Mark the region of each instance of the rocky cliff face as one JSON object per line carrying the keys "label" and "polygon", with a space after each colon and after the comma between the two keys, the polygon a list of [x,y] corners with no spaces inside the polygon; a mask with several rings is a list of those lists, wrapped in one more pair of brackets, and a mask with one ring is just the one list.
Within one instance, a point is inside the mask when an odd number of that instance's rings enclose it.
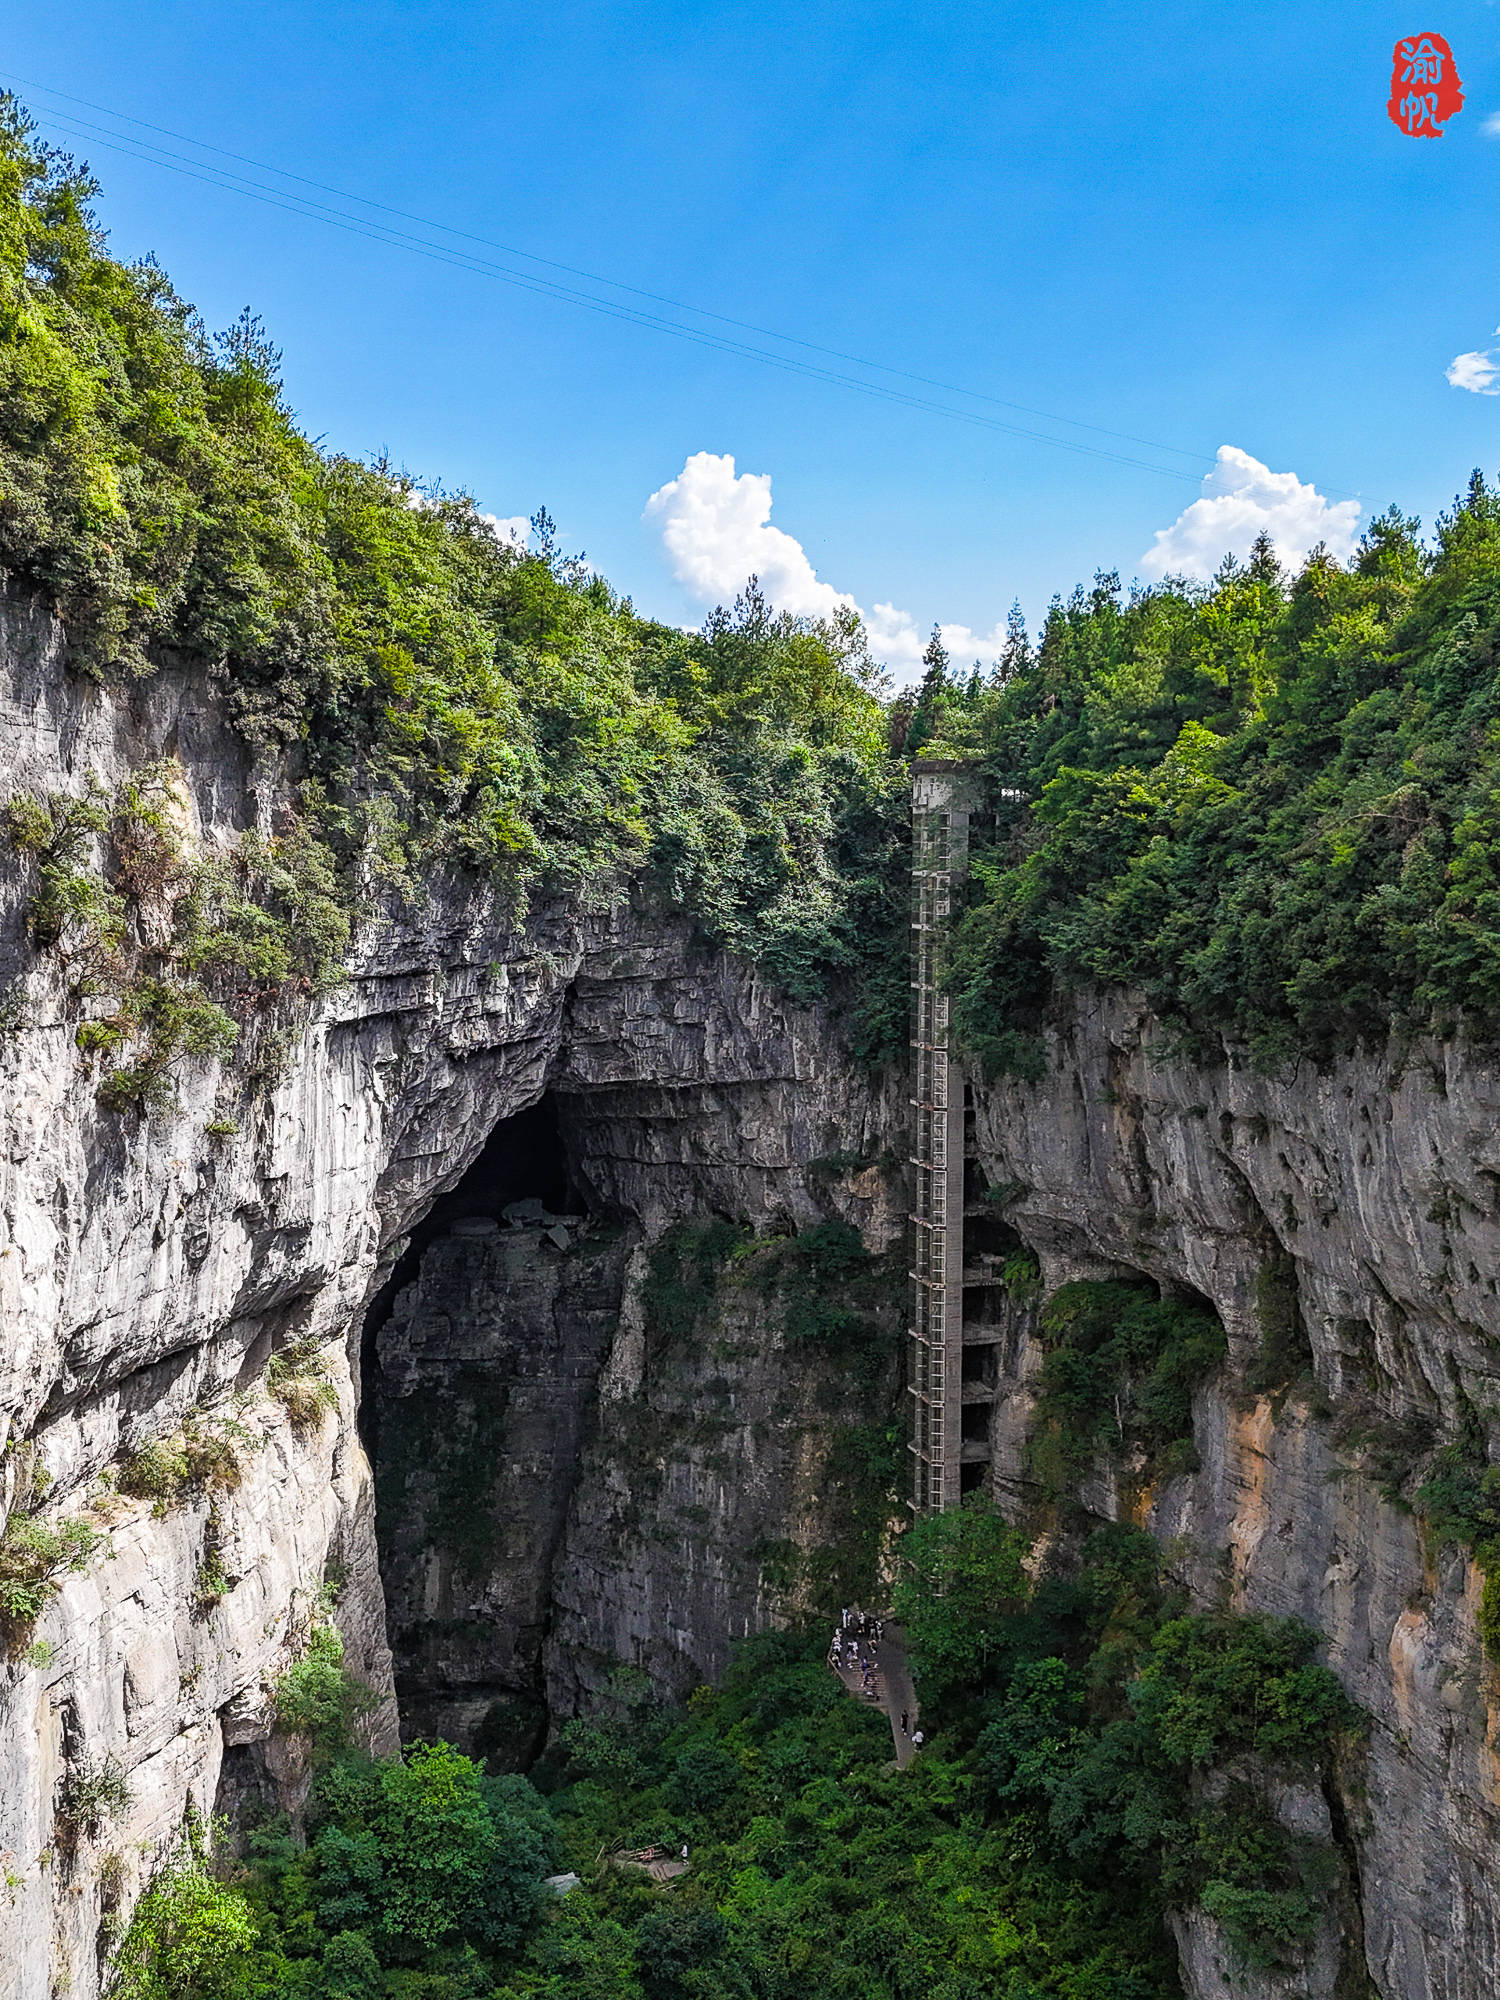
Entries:
{"label": "rocky cliff face", "polygon": [[[1357,1867],[1363,1954],[1382,2000],[1477,2000],[1500,1989],[1500,1768],[1495,1747],[1497,1689],[1475,1626],[1481,1578],[1459,1550],[1432,1556],[1410,1508],[1381,1496],[1400,1469],[1371,1450],[1382,1440],[1441,1440],[1493,1426],[1500,1318],[1495,1278],[1500,1242],[1500,1065],[1484,1053],[1451,1045],[1413,1050],[1399,1069],[1372,1058],[1272,1079],[1234,1068],[1202,1073],[1152,1059],[1153,1023],[1123,999],[1083,1002],[1055,1035],[1045,1082],[981,1090],[975,1107],[979,1155],[992,1186],[1008,1190],[1007,1217],[1041,1256],[1048,1288],[1069,1278],[1138,1274],[1211,1299],[1230,1333],[1231,1361],[1197,1396],[1195,1434],[1201,1468],[1143,1497],[1102,1480],[1095,1505],[1108,1512],[1135,1505],[1204,1603],[1299,1616],[1327,1636],[1327,1659],[1372,1720],[1368,1743],[1347,1768],[1334,1809]],[[1313,1378],[1275,1398],[1247,1394],[1242,1373],[1262,1342],[1256,1281],[1291,1259]],[[997,1416],[997,1480],[1009,1505],[1025,1496],[1021,1447],[1038,1352],[1025,1338],[1007,1350],[1007,1396]],[[1195,1995],[1226,1991],[1213,1940],[1199,1923],[1184,1931],[1185,1965]],[[1298,1990],[1326,1995],[1354,1990],[1354,1968],[1321,1950]]]}
{"label": "rocky cliff face", "polygon": [[[270,1693],[330,1585],[352,1664],[386,1695],[372,1738],[394,1742],[398,1688],[408,1730],[442,1729],[520,1759],[549,1719],[610,1694],[621,1664],[679,1692],[719,1669],[731,1638],[817,1598],[819,1551],[854,1528],[837,1509],[865,1475],[892,1397],[890,1374],[793,1348],[753,1236],[844,1217],[877,1253],[900,1241],[899,1185],[880,1163],[901,1145],[905,1105],[852,1074],[825,1017],[785,1005],[746,968],[696,950],[687,925],[623,900],[592,910],[541,901],[521,927],[483,886],[454,878],[365,926],[345,984],[296,1028],[284,1067],[181,1063],[172,1108],[143,1118],[101,1107],[74,1043],[79,1004],[24,936],[25,868],[0,870],[0,1397],[3,1499],[15,1525],[83,1522],[97,1545],[58,1585],[0,1663],[0,2000],[98,1992],[102,1944],[184,1817],[254,1789],[296,1801],[298,1749],[275,1732]],[[1213,1301],[1231,1335],[1231,1360],[1196,1398],[1197,1470],[1143,1494],[1101,1469],[1090,1504],[1139,1513],[1202,1602],[1299,1615],[1327,1635],[1329,1660],[1372,1723],[1333,1797],[1288,1797],[1287,1813],[1330,1826],[1349,1862],[1336,1921],[1297,1982],[1259,1990],[1354,2000],[1366,1969],[1381,2000],[1479,2000],[1500,1988],[1500,1785],[1493,1684],[1477,1631],[1481,1578],[1460,1550],[1432,1554],[1392,1472],[1392,1445],[1484,1434],[1496,1401],[1500,1064],[1454,1046],[1275,1079],[1154,1062],[1151,1022],[1115,999],[1082,1003],[1057,1032],[1045,1081],[976,1092],[979,1163],[1048,1281],[1138,1273]],[[169,674],[122,694],[69,683],[55,626],[26,600],[0,606],[0,770],[8,788],[73,791],[169,759],[204,852],[270,821],[290,773],[254,759],[218,722],[212,692]],[[674,1333],[651,1319],[653,1253],[683,1220],[737,1232],[748,1248],[731,1281]],[[1001,1501],[1029,1503],[1024,1443],[1038,1355],[1026,1313],[1008,1315],[992,1440]],[[1294,1272],[1311,1376],[1274,1397],[1246,1392],[1243,1371],[1262,1341],[1256,1286],[1269,1267]],[[232,1441],[236,1481],[122,1493],[121,1461],[196,1424]],[[1204,1922],[1185,1918],[1179,1942],[1193,2000],[1249,1991]],[[308,1356],[325,1393],[311,1415],[266,1388],[270,1358]],[[564,1217],[564,1241],[502,1209],[531,1193]],[[123,1781],[96,1822],[78,1810],[83,1786],[107,1770]],[[546,1099],[554,1137],[512,1123]],[[359,1408],[378,1458],[380,1538]]]}
{"label": "rocky cliff face", "polygon": [[731,1642],[842,1592],[870,1596],[901,1454],[893,1448],[900,1285],[878,1266],[872,1284],[883,1294],[862,1368],[843,1355],[788,1351],[774,1246],[705,1216],[695,1230],[713,1246],[700,1297],[671,1332],[651,1317],[652,1256],[637,1224],[568,1224],[506,1226],[463,1217],[429,1245],[377,1337],[379,1367],[365,1385],[378,1440],[381,1557],[405,1731],[438,1734],[519,1765],[540,1749],[547,1723],[619,1698],[620,1679],[680,1698],[724,1669]]}
{"label": "rocky cliff face", "polygon": [[[594,1207],[645,1233],[692,1209],[766,1228],[830,1214],[830,1198],[805,1172],[822,1155],[883,1145],[890,1112],[841,1064],[826,1020],[782,1003],[747,970],[693,950],[688,926],[620,903],[589,911],[542,902],[520,928],[482,885],[454,880],[367,926],[344,985],[297,1028],[279,1075],[195,1059],[179,1065],[174,1107],[145,1118],[102,1108],[74,1045],[79,1010],[55,963],[26,942],[27,872],[11,859],[0,873],[0,1133],[0,1395],[5,1503],[23,1526],[82,1520],[99,1547],[55,1589],[0,1668],[0,1848],[5,1880],[0,1996],[23,2000],[99,1990],[101,1913],[121,1918],[191,1803],[211,1811],[229,1758],[229,1787],[271,1781],[295,1799],[296,1774],[272,1727],[270,1685],[298,1648],[319,1590],[334,1582],[350,1662],[378,1688],[392,1688],[367,1459],[355,1426],[360,1330],[415,1224],[477,1158],[496,1127],[554,1089],[568,1129],[588,1128],[579,1180]],[[194,842],[208,853],[272,818],[288,773],[254,760],[217,718],[213,690],[167,673],[123,693],[78,685],[62,673],[60,630],[30,599],[0,606],[0,767],[8,789],[74,793],[168,759]],[[542,1379],[548,1364],[582,1382],[618,1342],[598,1299],[583,1299],[577,1332],[562,1279],[553,1353],[521,1353],[534,1321],[499,1330],[533,1390],[510,1389],[506,1436],[536,1460],[570,1434]],[[100,1483],[122,1459],[196,1421],[238,1438],[235,1490],[128,1500]],[[267,1359],[289,1349],[311,1360],[333,1404],[298,1429],[265,1385]],[[94,1833],[79,1834],[69,1807],[84,1779],[107,1769],[124,1782]],[[505,1588],[518,1647],[535,1658],[540,1622],[534,1581]],[[837,1206],[877,1234],[894,1226],[881,1188],[844,1188]],[[566,1491],[540,1471],[541,1512],[553,1526]],[[705,1672],[723,1647],[717,1628],[693,1640]],[[390,1699],[372,1723],[376,1743],[395,1740]],[[545,1319],[546,1271],[530,1271],[534,1312]],[[614,1284],[627,1238],[598,1253]],[[503,1475],[501,1499],[527,1488],[525,1465]],[[570,1265],[586,1288],[591,1247]],[[442,1576],[422,1582],[444,1607]]]}

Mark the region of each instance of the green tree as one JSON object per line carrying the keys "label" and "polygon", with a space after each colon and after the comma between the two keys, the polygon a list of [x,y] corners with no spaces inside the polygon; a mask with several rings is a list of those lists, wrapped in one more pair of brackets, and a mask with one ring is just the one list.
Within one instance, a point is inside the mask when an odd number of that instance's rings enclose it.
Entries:
{"label": "green tree", "polygon": [[1029,1597],[1030,1585],[1023,1563],[1029,1547],[1025,1535],[1010,1527],[987,1497],[972,1494],[959,1508],[921,1518],[902,1539],[893,1609],[904,1628],[924,1705],[937,1705],[965,1690],[984,1688],[989,1664],[1003,1652],[1012,1622]]}
{"label": "green tree", "polygon": [[115,1962],[109,2000],[249,2000],[261,1990],[251,1956],[259,1932],[243,1895],[211,1876],[201,1855],[189,1849],[160,1871],[138,1903]]}
{"label": "green tree", "polygon": [[410,1746],[404,1760],[383,1766],[373,1824],[381,1856],[379,1927],[382,1936],[403,1949],[429,1948],[470,1933],[506,1948],[518,1941],[535,1910],[543,1857],[532,1831],[512,1815],[493,1816],[484,1803],[478,1770],[471,1760],[444,1743]]}

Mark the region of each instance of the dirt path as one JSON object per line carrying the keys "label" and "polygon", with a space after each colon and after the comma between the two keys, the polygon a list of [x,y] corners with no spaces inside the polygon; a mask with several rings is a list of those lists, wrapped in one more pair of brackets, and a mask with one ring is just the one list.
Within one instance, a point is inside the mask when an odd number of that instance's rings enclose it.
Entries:
{"label": "dirt path", "polygon": [[[871,1691],[866,1693],[859,1665],[842,1664],[833,1668],[851,1696],[885,1712],[890,1723],[898,1768],[906,1769],[916,1752],[911,1737],[919,1727],[917,1702],[906,1653],[904,1631],[890,1620],[884,1620],[879,1646],[860,1641],[866,1656],[873,1652],[875,1662]],[[905,1733],[900,1725],[904,1713],[908,1725]]]}

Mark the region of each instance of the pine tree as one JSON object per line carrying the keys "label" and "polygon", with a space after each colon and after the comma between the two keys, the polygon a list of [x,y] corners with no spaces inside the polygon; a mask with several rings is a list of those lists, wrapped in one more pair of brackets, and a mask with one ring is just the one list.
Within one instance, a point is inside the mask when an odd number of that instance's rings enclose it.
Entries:
{"label": "pine tree", "polygon": [[948,653],[942,642],[940,627],[935,623],[923,656],[925,671],[919,686],[911,723],[906,735],[905,754],[910,757],[919,754],[922,746],[940,734],[941,719],[951,690]]}
{"label": "pine tree", "polygon": [[1033,665],[1033,654],[1021,605],[1018,599],[1013,602],[1006,621],[1006,636],[993,676],[996,686],[1002,686]]}

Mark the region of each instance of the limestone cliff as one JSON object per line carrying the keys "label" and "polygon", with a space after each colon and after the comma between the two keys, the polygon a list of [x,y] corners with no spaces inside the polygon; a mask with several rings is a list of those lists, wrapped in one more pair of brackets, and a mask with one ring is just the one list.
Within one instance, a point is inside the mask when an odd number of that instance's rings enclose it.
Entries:
{"label": "limestone cliff", "polygon": [[[100,1543],[82,1568],[65,1573],[0,1670],[0,1851],[5,1877],[0,1996],[13,2000],[98,1992],[103,1945],[192,1803],[211,1812],[230,1756],[230,1786],[272,1778],[295,1801],[297,1777],[272,1729],[270,1686],[297,1649],[318,1593],[332,1583],[350,1662],[388,1698],[372,1724],[376,1742],[394,1741],[395,1721],[367,1460],[354,1420],[364,1316],[434,1198],[460,1180],[499,1124],[555,1090],[568,1126],[590,1131],[584,1172],[592,1201],[648,1234],[683,1212],[727,1213],[760,1230],[832,1213],[811,1161],[884,1144],[891,1111],[840,1062],[827,1020],[784,1004],[746,968],[694,949],[689,925],[619,900],[598,909],[540,899],[521,926],[485,884],[455,877],[371,918],[340,988],[287,1028],[284,1062],[183,1060],[170,1107],[144,1117],[102,1106],[74,1041],[80,1013],[55,962],[27,942],[25,869],[0,870],[0,1132],[0,1407],[6,1504],[20,1524],[84,1520]],[[0,768],[8,789],[77,794],[167,759],[193,840],[208,852],[271,820],[293,772],[250,755],[217,715],[213,689],[167,672],[128,690],[102,690],[64,674],[60,628],[33,600],[15,595],[0,605]],[[238,1487],[210,1497],[129,1499],[110,1486],[111,1468],[195,1420],[237,1427]],[[310,1356],[333,1406],[297,1428],[264,1383],[276,1352]],[[107,1769],[123,1780],[124,1804],[79,1838],[65,1811],[83,1779]],[[873,1183],[842,1190],[842,1211],[888,1239],[897,1212]],[[708,1672],[740,1607],[721,1606],[718,1625],[684,1641]],[[591,1358],[613,1349],[615,1327],[595,1313]],[[535,1606],[516,1612],[518,1643],[534,1645]]]}
{"label": "limestone cliff", "polygon": [[[1364,1957],[1382,2000],[1476,2000],[1500,1988],[1500,1766],[1494,1749],[1497,1688],[1476,1629],[1480,1577],[1460,1551],[1429,1555],[1418,1520],[1370,1457],[1372,1438],[1447,1439],[1493,1419],[1500,1313],[1495,1277],[1500,1231],[1494,1193],[1500,1162],[1500,1065],[1492,1054],[1450,1044],[1268,1078],[1234,1065],[1203,1072],[1158,1059],[1154,1024],[1124,998],[1083,1001],[1054,1032],[1045,1082],[1008,1082],[976,1093],[977,1152],[991,1186],[1006,1191],[1006,1216],[1040,1255],[1048,1288],[1069,1278],[1136,1274],[1213,1301],[1230,1335],[1230,1362],[1197,1396],[1194,1432],[1201,1468],[1139,1498],[1124,1482],[1102,1481],[1093,1504],[1110,1513],[1134,1504],[1203,1603],[1299,1616],[1327,1636],[1327,1659],[1371,1719],[1370,1735],[1332,1803],[1357,1866]],[[1262,1342],[1256,1287],[1271,1260],[1291,1259],[1312,1376],[1283,1397],[1248,1394],[1243,1373]],[[1024,1336],[1006,1352],[1006,1394],[997,1411],[997,1482],[1008,1505],[1024,1498],[1026,1412],[1040,1355]],[[1191,1990],[1206,1997],[1221,1990],[1212,1942],[1199,1926],[1185,1938]],[[1338,1954],[1321,1953],[1303,1991],[1341,1995]]]}
{"label": "limestone cliff", "polygon": [[[296,1803],[299,1749],[275,1730],[271,1690],[331,1592],[352,1663],[385,1696],[371,1733],[440,1728],[519,1761],[576,1705],[606,1698],[622,1664],[679,1693],[720,1668],[732,1638],[817,1599],[817,1554],[837,1534],[857,1439],[889,1422],[892,1374],[791,1347],[771,1282],[750,1282],[777,1233],[843,1219],[880,1255],[900,1244],[904,1091],[853,1071],[826,1015],[789,1005],[748,967],[699,948],[687,922],[631,898],[537,898],[522,922],[493,887],[455,874],[370,912],[341,985],[316,1003],[245,1023],[242,1057],[182,1059],[171,1105],[144,1116],[102,1105],[76,1043],[81,1003],[25,934],[26,872],[0,869],[0,1477],[13,1523],[85,1522],[97,1544],[57,1585],[0,1665],[0,2000],[93,1999],[109,1935],[184,1817],[258,1788]],[[1372,1723],[1333,1795],[1287,1796],[1285,1812],[1332,1831],[1347,1861],[1337,1903],[1300,1982],[1260,1990],[1356,2000],[1366,1973],[1382,2000],[1480,2000],[1500,1987],[1500,1784],[1492,1677],[1478,1635],[1480,1576],[1459,1550],[1433,1554],[1407,1502],[1433,1447],[1492,1425],[1496,1372],[1500,1063],[1455,1043],[1275,1078],[1158,1060],[1152,1023],[1123,999],[1081,1001],[1054,1031],[1045,1080],[975,1088],[975,1151],[1007,1225],[1040,1256],[1045,1280],[1136,1274],[1212,1301],[1230,1334],[1231,1358],[1195,1400],[1196,1470],[1144,1491],[1102,1465],[1086,1497],[1101,1514],[1136,1509],[1201,1603],[1297,1614],[1326,1634],[1328,1659]],[[175,771],[189,837],[207,853],[272,822],[296,768],[251,754],[221,723],[212,688],[168,672],[121,692],[68,680],[57,626],[28,599],[0,605],[0,771],[8,788],[76,793],[166,759]],[[744,1260],[684,1334],[652,1322],[652,1256],[684,1220],[739,1232]],[[1038,1348],[1025,1310],[1007,1316],[991,1442],[1002,1504],[1032,1506],[1025,1447]],[[1266,1396],[1244,1386],[1263,1335],[1256,1288],[1269,1267],[1293,1273],[1311,1374]],[[233,1445],[234,1478],[154,1494],[120,1469],[199,1424]],[[1193,2000],[1240,1990],[1209,1925],[1184,1917],[1179,1942]],[[266,1372],[277,1355],[312,1371],[319,1397],[299,1411]],[[109,1814],[79,1815],[80,1787],[107,1769],[122,1781]],[[1375,1461],[1380,1438],[1410,1443],[1406,1472]]]}
{"label": "limestone cliff", "polygon": [[609,1700],[620,1667],[679,1698],[724,1669],[731,1641],[842,1594],[871,1596],[899,1466],[895,1376],[900,1288],[883,1262],[871,1267],[874,1348],[852,1369],[848,1353],[789,1352],[773,1269],[779,1249],[723,1222],[700,1225],[717,1258],[732,1246],[739,1257],[707,1267],[705,1292],[676,1333],[651,1319],[651,1256],[636,1224],[501,1225],[468,1216],[430,1243],[375,1339],[379,1367],[365,1382],[379,1470],[381,1560],[405,1731],[438,1734],[518,1763],[540,1749],[547,1724]]}

